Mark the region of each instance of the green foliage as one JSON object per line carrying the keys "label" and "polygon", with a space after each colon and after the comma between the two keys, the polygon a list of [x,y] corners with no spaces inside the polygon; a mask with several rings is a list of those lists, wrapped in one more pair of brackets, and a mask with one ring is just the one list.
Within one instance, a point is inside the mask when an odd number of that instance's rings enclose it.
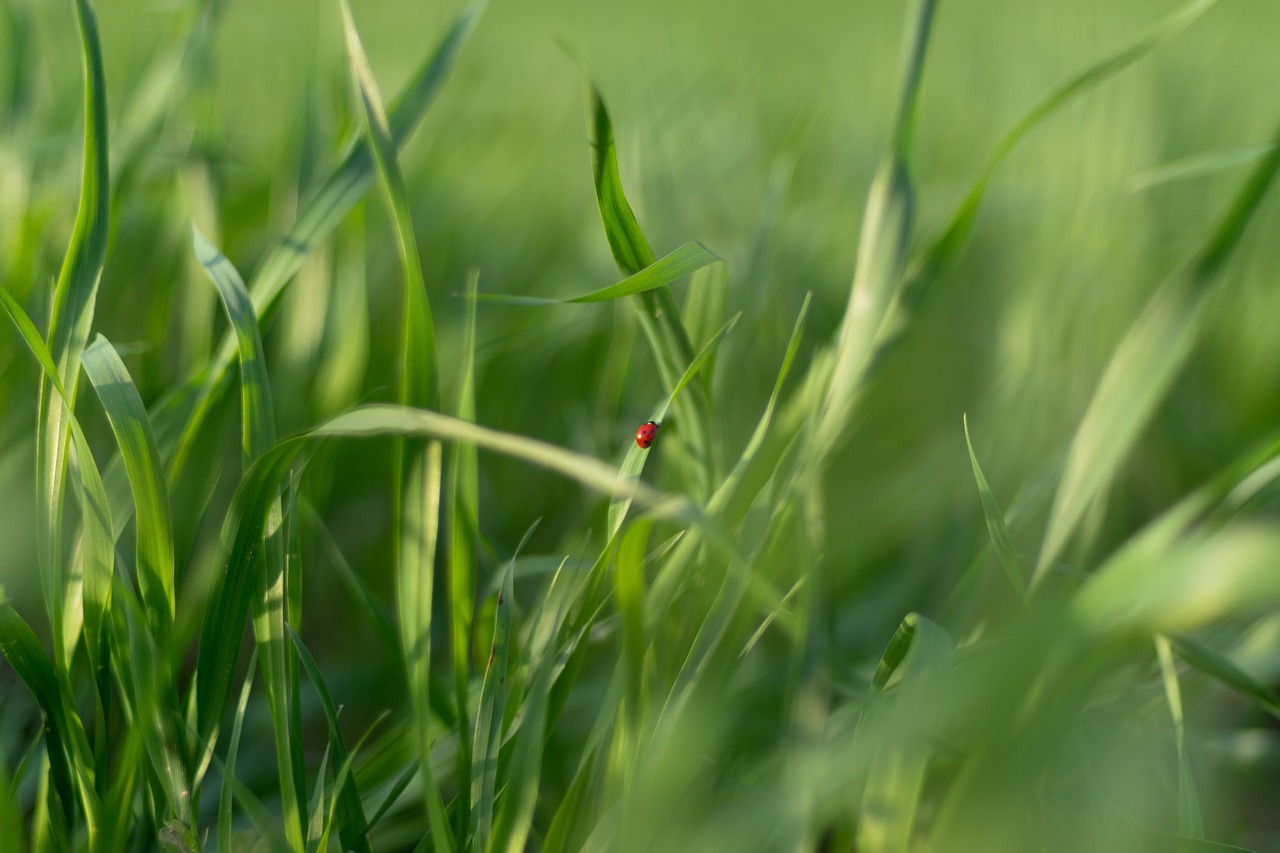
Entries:
{"label": "green foliage", "polygon": [[[620,850],[1238,850],[1270,844],[1264,781],[1277,770],[1280,432],[1276,217],[1275,16],[1217,0],[1142,1],[1098,15],[1047,4],[710,4],[500,8],[282,1],[274,16],[245,18],[221,0],[121,13],[86,1],[14,2],[0,11],[0,301],[16,335],[0,335],[0,686],[0,849],[41,851]],[[571,65],[553,60],[561,38],[586,76],[584,142]],[[647,450],[631,437],[650,418],[662,427]],[[386,105],[378,81],[404,81]]]}

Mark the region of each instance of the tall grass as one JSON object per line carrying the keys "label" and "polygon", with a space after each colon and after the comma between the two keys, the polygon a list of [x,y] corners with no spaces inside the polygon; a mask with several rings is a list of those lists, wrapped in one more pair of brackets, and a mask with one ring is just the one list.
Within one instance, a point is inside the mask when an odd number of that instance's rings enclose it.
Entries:
{"label": "tall grass", "polygon": [[[75,220],[37,140],[65,116],[35,111],[39,55],[16,50],[0,105],[12,119],[0,164],[24,189],[0,195],[26,253],[2,260],[0,298],[14,334],[0,340],[0,399],[6,407],[3,479],[33,488],[36,501],[7,498],[5,511],[34,523],[6,533],[0,627],[6,697],[0,712],[0,850],[223,850],[1222,850],[1265,847],[1273,813],[1253,792],[1275,770],[1278,438],[1271,371],[1235,378],[1241,415],[1206,390],[1241,352],[1274,353],[1270,323],[1248,324],[1269,302],[1280,136],[1228,140],[1238,155],[1183,158],[1111,182],[1113,200],[1212,180],[1212,197],[1179,207],[1182,247],[1131,265],[1076,361],[1036,373],[1058,301],[1029,282],[984,285],[1054,257],[1044,244],[1019,245],[1018,220],[1056,214],[1037,197],[1013,199],[1002,175],[1079,144],[1070,125],[1146,91],[1122,83],[1233,11],[1192,0],[1102,50],[1036,98],[954,186],[937,178],[939,143],[927,135],[959,13],[948,4],[914,0],[882,21],[905,34],[896,68],[858,107],[874,123],[888,117],[876,157],[822,159],[817,120],[782,144],[764,227],[744,235],[664,209],[663,194],[714,211],[690,186],[732,157],[749,176],[740,133],[713,134],[654,166],[684,107],[710,128],[718,117],[676,97],[649,136],[636,128],[634,92],[609,77],[619,64],[583,47],[587,120],[549,194],[448,140],[459,121],[481,135],[487,69],[500,66],[531,13],[472,4],[446,21],[389,108],[378,49],[404,9],[324,7],[303,97],[310,105],[294,177],[246,190],[234,152],[272,124],[234,125],[218,105],[219,34],[248,59],[251,34],[217,1],[172,12],[171,49],[133,58],[122,125],[106,105],[120,39],[102,39],[90,0],[75,0],[75,18],[10,4],[10,47],[23,44],[39,17],[80,53],[83,133]],[[518,197],[525,230],[502,229],[474,206],[495,188]],[[504,158],[541,151],[524,114],[502,125]],[[811,158],[839,193],[799,199]],[[1051,401],[999,397],[1030,371]],[[52,285],[36,272],[56,237],[64,260]],[[828,286],[819,270],[851,258],[851,283]],[[988,353],[990,367],[965,376],[966,347]],[[660,423],[652,448],[630,441],[636,424]],[[1075,252],[1094,251],[1085,229],[1058,234]],[[869,180],[862,205],[835,174]],[[740,257],[751,258],[751,294],[738,286]],[[1029,335],[1026,364],[1002,359]],[[476,196],[449,190],[462,169]],[[654,190],[664,167],[687,178]],[[334,148],[328,167],[306,153]],[[175,328],[198,333],[172,348]]]}

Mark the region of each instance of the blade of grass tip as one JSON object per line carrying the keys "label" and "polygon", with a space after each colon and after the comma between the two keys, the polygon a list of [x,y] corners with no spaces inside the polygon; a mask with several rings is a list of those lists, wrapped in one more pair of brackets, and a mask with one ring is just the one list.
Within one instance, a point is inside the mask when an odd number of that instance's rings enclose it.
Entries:
{"label": "blade of grass tip", "polygon": [[[482,684],[475,725],[470,794],[471,804],[470,845],[473,850],[487,850],[491,839],[497,783],[498,762],[503,733],[502,725],[507,693],[506,681],[514,605],[514,555],[504,574],[503,586],[497,595],[493,641]],[[517,549],[517,553],[532,532],[531,527]]]}
{"label": "blade of grass tip", "polygon": [[[414,440],[397,442],[393,503],[394,535],[402,638],[422,763],[424,792],[433,843],[439,851],[452,851],[455,846],[431,763],[430,704],[430,643],[434,565],[437,545],[441,494],[441,448],[439,442]],[[356,82],[365,119],[366,135],[395,226],[403,276],[403,324],[401,337],[399,403],[430,409],[438,409],[439,387],[433,320],[412,225],[408,193],[397,162],[396,148],[380,95],[346,0],[340,0],[350,69]]]}
{"label": "blade of grass tip", "polygon": [[1227,656],[1190,635],[1172,635],[1168,639],[1173,649],[1184,662],[1242,694],[1251,698],[1265,711],[1275,718],[1280,720],[1280,698],[1262,682],[1245,672]]}
{"label": "blade of grass tip", "polygon": [[1013,586],[1021,598],[1025,600],[1027,593],[1017,555],[1004,519],[1004,513],[991,490],[978,461],[970,437],[966,414],[963,419],[966,442],[973,472],[990,538],[997,555]]}
{"label": "blade of grass tip", "polygon": [[919,302],[939,271],[958,256],[967,239],[994,174],[1020,142],[1035,128],[1075,99],[1123,71],[1181,32],[1219,0],[1193,0],[1163,19],[1136,39],[1084,69],[1053,89],[1037,103],[1001,138],[984,163],[939,236],[923,248],[912,260],[904,276],[904,282],[893,302],[884,323],[878,332],[877,346],[884,347],[904,329],[911,311]]}
{"label": "blade of grass tip", "polygon": [[1055,561],[1091,503],[1109,483],[1192,351],[1222,270],[1280,168],[1280,134],[1272,152],[1259,163],[1208,240],[1191,263],[1159,287],[1123,337],[1106,368],[1072,442],[1030,587],[1033,591]]}
{"label": "blade of grass tip", "polygon": [[[468,703],[469,699],[471,666],[471,632],[475,606],[479,512],[478,503],[478,455],[474,446],[458,444],[451,447],[447,490],[448,496],[449,540],[448,563],[450,628],[455,700],[459,730],[457,763],[458,791],[470,793],[472,765]],[[476,418],[475,361],[477,310],[478,271],[473,269],[467,278],[463,352],[456,415],[461,420],[474,422]],[[455,818],[459,836],[469,833],[471,798],[460,795]]]}
{"label": "blade of grass tip", "polygon": [[946,631],[926,618],[916,615],[910,647],[904,654],[899,688],[880,709],[883,719],[892,721],[891,735],[876,746],[863,793],[857,830],[858,850],[872,852],[910,850],[910,841],[923,788],[925,770],[931,748],[931,729],[940,709],[938,692],[951,665],[953,645]]}
{"label": "blade of grass tip", "polygon": [[607,301],[648,292],[674,284],[700,270],[717,263],[723,263],[722,259],[698,242],[689,242],[623,280],[607,287],[573,297],[558,299],[498,294],[480,294],[474,297],[482,301],[532,306],[544,306],[570,304],[583,304]]}
{"label": "blade of grass tip", "polygon": [[[298,582],[289,582],[285,540],[291,525],[284,521],[282,503],[277,495],[271,506],[271,516],[258,558],[261,562],[256,595],[252,599],[253,623],[274,731],[287,838],[297,850],[305,846],[305,787],[300,726],[297,719],[296,665],[286,635],[289,589]],[[235,335],[240,370],[243,462],[246,468],[275,443],[276,434],[274,410],[261,335],[251,299],[235,267],[194,228],[193,247],[197,258],[214,285]]]}
{"label": "blade of grass tip", "polygon": [[[680,393],[705,365],[724,338],[733,329],[741,315],[740,313],[733,316],[701,350],[689,364],[681,377],[673,386],[665,401],[654,410],[651,420],[661,424],[672,404]],[[648,449],[632,443],[619,469],[621,479],[634,483],[638,481],[648,457]],[[632,498],[629,493],[614,499],[609,506],[607,529],[608,539],[612,540],[622,525],[630,509]]]}
{"label": "blade of grass tip", "polygon": [[128,372],[116,351],[100,334],[83,355],[83,368],[97,394],[117,442],[130,484],[137,521],[136,553],[136,574],[152,635],[165,656],[171,655],[172,628],[175,609],[174,549],[168,502],[168,489],[146,409]]}
{"label": "blade of grass tip", "polygon": [[827,391],[821,403],[815,434],[814,459],[819,462],[830,452],[845,429],[873,354],[876,333],[884,319],[901,276],[914,216],[915,195],[909,168],[909,154],[924,63],[935,5],[934,0],[915,0],[909,5],[903,68],[898,105],[890,147],[874,178],[865,206],[851,291],[834,349],[835,363]]}
{"label": "blade of grass tip", "polygon": [[[89,0],[77,0],[76,9],[80,32],[84,87],[84,148],[81,193],[72,236],[55,286],[49,330],[49,349],[69,401],[75,401],[78,384],[80,358],[88,338],[108,241],[109,191],[105,81],[96,17]],[[56,662],[65,660],[62,625],[62,504],[67,456],[69,408],[60,404],[50,380],[41,378],[36,443],[38,513],[38,553],[45,604],[49,614]]]}
{"label": "blade of grass tip", "polygon": [[226,780],[235,778],[235,771],[244,719],[246,713],[257,660],[256,649],[250,658],[233,719],[226,760],[222,768],[224,779],[220,792],[218,814],[218,853],[232,853],[233,809],[233,786]]}
{"label": "blade of grass tip", "polygon": [[[584,72],[583,78],[587,107],[589,144],[591,148],[593,183],[604,230],[617,266],[626,275],[633,276],[655,263],[655,257],[626,198],[619,171],[612,123],[602,95],[592,84]],[[693,347],[670,289],[666,286],[640,292],[636,312],[640,326],[650,344],[662,383],[669,389],[674,388],[680,368],[694,359]],[[699,383],[699,394],[678,406],[684,436],[688,439],[694,457],[704,461],[704,465],[688,472],[696,497],[703,500],[710,489],[711,458],[709,434],[710,406],[705,385]]]}
{"label": "blade of grass tip", "polygon": [[[374,161],[366,141],[360,138],[303,208],[291,229],[257,267],[249,288],[258,316],[268,317],[283,290],[315,246],[327,239],[364,195],[374,178]],[[403,145],[430,106],[483,11],[488,0],[474,0],[460,12],[455,22],[397,99],[388,116],[391,133],[397,147]],[[197,380],[200,385],[199,398],[172,459],[175,482],[194,452],[195,439],[220,401],[229,367],[235,355],[236,346],[232,331],[228,331],[203,377]]]}
{"label": "blade of grass tip", "polygon": [[[344,851],[354,850],[363,853],[372,849],[367,836],[368,827],[355,777],[349,775],[342,783],[335,781],[334,794],[334,810],[329,817],[331,821],[336,814],[339,821],[339,833]],[[286,626],[291,640],[296,648],[303,667],[315,690],[329,729],[329,750],[335,767],[342,767],[348,763],[349,755],[339,723],[338,713],[319,667],[300,637],[292,627]],[[319,849],[326,850],[322,844]]]}
{"label": "blade of grass tip", "polygon": [[1158,634],[1154,639],[1167,701],[1174,726],[1179,782],[1178,817],[1178,830],[1181,835],[1198,838],[1203,836],[1204,831],[1199,799],[1185,743],[1185,725],[1180,688],[1171,646],[1168,638]]}

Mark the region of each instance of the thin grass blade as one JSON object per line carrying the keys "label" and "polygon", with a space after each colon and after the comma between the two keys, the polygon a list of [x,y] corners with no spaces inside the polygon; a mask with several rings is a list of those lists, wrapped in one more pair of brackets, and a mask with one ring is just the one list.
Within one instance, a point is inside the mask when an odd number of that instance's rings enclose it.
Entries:
{"label": "thin grass blade", "polygon": [[978,461],[971,441],[966,415],[964,419],[964,431],[972,468],[989,534],[994,548],[1000,561],[1019,596],[1025,600],[1027,591],[1019,561],[1004,519],[1004,513],[991,490]]}

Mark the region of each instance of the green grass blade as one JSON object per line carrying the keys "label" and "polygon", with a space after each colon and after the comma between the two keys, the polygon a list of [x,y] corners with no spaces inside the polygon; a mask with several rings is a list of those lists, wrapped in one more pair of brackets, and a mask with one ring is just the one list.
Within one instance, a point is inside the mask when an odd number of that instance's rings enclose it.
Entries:
{"label": "green grass blade", "polygon": [[[438,537],[441,495],[441,448],[439,443],[414,440],[397,442],[393,516],[398,596],[402,639],[422,765],[425,798],[433,844],[439,851],[453,851],[455,845],[431,763],[431,630],[434,567]],[[403,277],[403,320],[399,358],[400,379],[398,397],[400,404],[438,409],[439,385],[434,326],[411,219],[408,192],[397,161],[396,146],[375,80],[346,1],[340,0],[349,64],[356,82],[365,120],[367,138],[394,221]]]}
{"label": "green grass blade", "polygon": [[[335,781],[334,793],[335,807],[330,816],[331,821],[336,814],[339,824],[339,834],[342,841],[343,850],[371,851],[367,835],[368,827],[357,785],[354,776],[348,776],[342,781]],[[335,767],[348,765],[350,756],[339,724],[338,713],[319,667],[300,637],[292,627],[286,626],[303,667],[315,690],[329,729],[329,751]]]}
{"label": "green grass blade", "polygon": [[864,212],[851,291],[834,350],[834,366],[814,434],[814,459],[820,461],[835,446],[847,425],[856,399],[875,351],[875,339],[901,278],[913,222],[915,195],[909,168],[909,153],[921,80],[935,5],[933,0],[913,0],[908,11],[907,37],[898,106],[890,148],[873,181]]}
{"label": "green grass blade", "polygon": [[130,375],[109,341],[100,336],[85,352],[83,359],[84,370],[99,398],[117,441],[131,488],[137,521],[137,578],[153,637],[164,653],[168,654],[175,608],[174,548],[168,501],[168,490],[148,415]]}
{"label": "green grass blade", "polygon": [[477,298],[483,301],[533,306],[592,303],[613,300],[670,286],[697,271],[722,260],[698,242],[689,242],[625,279],[607,287],[574,297],[559,299],[497,294],[480,294]]}
{"label": "green grass blade", "polygon": [[[741,315],[739,314],[731,318],[701,350],[688,366],[663,403],[655,409],[650,419],[661,424],[678,395],[694,378],[704,366],[728,333],[733,329]],[[619,469],[621,477],[632,483],[637,483],[652,448],[642,448],[632,441]],[[614,537],[622,525],[630,509],[632,497],[624,495],[611,502],[608,513],[607,530],[609,540]]]}
{"label": "green grass blade", "polygon": [[1201,178],[1251,163],[1270,152],[1271,146],[1248,146],[1227,150],[1210,151],[1188,156],[1136,173],[1125,182],[1125,189],[1132,194],[1170,183]]}
{"label": "green grass blade", "polygon": [[243,726],[243,722],[247,708],[257,661],[256,650],[250,659],[233,719],[226,760],[222,767],[224,781],[220,792],[218,814],[218,845],[219,853],[232,853],[233,809],[233,785],[226,780],[235,778],[235,771]]}
{"label": "green grass blade", "polygon": [[[454,698],[458,719],[458,791],[471,793],[472,762],[469,715],[469,705],[471,665],[471,635],[475,606],[479,525],[479,487],[478,452],[471,445],[455,445],[451,448],[447,485],[449,529],[448,554],[448,582],[450,638],[454,679]],[[473,270],[468,278],[464,341],[456,415],[461,420],[474,422],[476,418],[476,344],[478,271]],[[474,802],[470,796],[459,796],[455,822],[460,835],[473,831],[469,812]]]}
{"label": "green grass blade", "polygon": [[647,519],[640,519],[633,523],[619,543],[614,573],[614,596],[621,625],[622,668],[625,674],[626,688],[623,714],[631,724],[633,743],[637,743],[642,724],[641,719],[645,706],[644,681],[644,656],[647,645],[645,637],[644,604],[645,585],[644,572],[646,549],[653,523]]}
{"label": "green grass blade", "polygon": [[1034,129],[1074,100],[1120,73],[1181,32],[1217,2],[1217,0],[1193,0],[1166,17],[1137,39],[1086,68],[1052,90],[1029,110],[999,141],[986,160],[941,233],[913,258],[906,273],[904,283],[878,335],[882,343],[900,334],[912,309],[922,298],[927,288],[944,266],[960,254],[971,231],[994,174],[1022,140]]}
{"label": "green grass blade", "polygon": [[1178,771],[1178,830],[1180,835],[1196,838],[1203,837],[1204,831],[1200,802],[1185,743],[1185,724],[1181,692],[1170,642],[1166,637],[1159,635],[1154,639],[1167,701],[1174,726]]}
{"label": "green grass blade", "polygon": [[[471,801],[470,849],[487,850],[492,834],[495,799],[497,792],[498,761],[503,732],[503,718],[507,693],[506,681],[514,607],[514,555],[506,569],[502,586],[496,600],[493,641],[482,684],[475,726],[470,795]],[[532,532],[532,527],[526,534],[521,547]]]}
{"label": "green grass blade", "polygon": [[1254,700],[1265,712],[1280,720],[1280,697],[1263,683],[1244,671],[1225,655],[1193,637],[1186,635],[1173,635],[1168,638],[1172,648],[1183,661],[1198,670],[1216,679],[1225,685]]}
{"label": "green grass blade", "polygon": [[[49,349],[69,401],[75,402],[80,370],[80,358],[88,338],[108,242],[109,188],[107,144],[107,112],[102,55],[95,12],[89,0],[77,0],[76,9],[80,31],[84,86],[84,152],[80,199],[73,231],[54,291],[48,338]],[[67,456],[70,409],[57,401],[55,390],[47,378],[41,378],[36,445],[38,478],[37,493],[40,509],[37,516],[42,588],[51,621],[55,660],[64,661],[62,621],[62,562],[61,553],[62,507]]]}
{"label": "green grass blade", "polygon": [[[384,713],[370,726],[353,747],[350,752],[339,765],[335,775],[334,790],[334,796],[335,802],[331,804],[328,817],[322,835],[319,840],[318,849],[322,851],[329,849],[329,839],[332,833],[333,823],[338,812],[338,805],[336,801],[341,791],[347,790],[349,781],[354,783],[353,769],[355,760],[361,749],[376,727],[388,715]],[[344,841],[344,850],[348,848]]]}
{"label": "green grass blade", "polygon": [[978,462],[970,437],[966,415],[964,419],[964,431],[972,468],[989,534],[995,551],[1011,582],[1021,598],[1025,600],[1027,593],[1017,555],[1004,519],[1004,513],[991,490]]}
{"label": "green grass blade", "polygon": [[1270,154],[1259,163],[1208,241],[1189,266],[1158,288],[1122,339],[1105,370],[1073,440],[1031,584],[1033,590],[1059,555],[1089,506],[1107,486],[1186,361],[1198,337],[1220,273],[1280,167],[1280,141]]}

